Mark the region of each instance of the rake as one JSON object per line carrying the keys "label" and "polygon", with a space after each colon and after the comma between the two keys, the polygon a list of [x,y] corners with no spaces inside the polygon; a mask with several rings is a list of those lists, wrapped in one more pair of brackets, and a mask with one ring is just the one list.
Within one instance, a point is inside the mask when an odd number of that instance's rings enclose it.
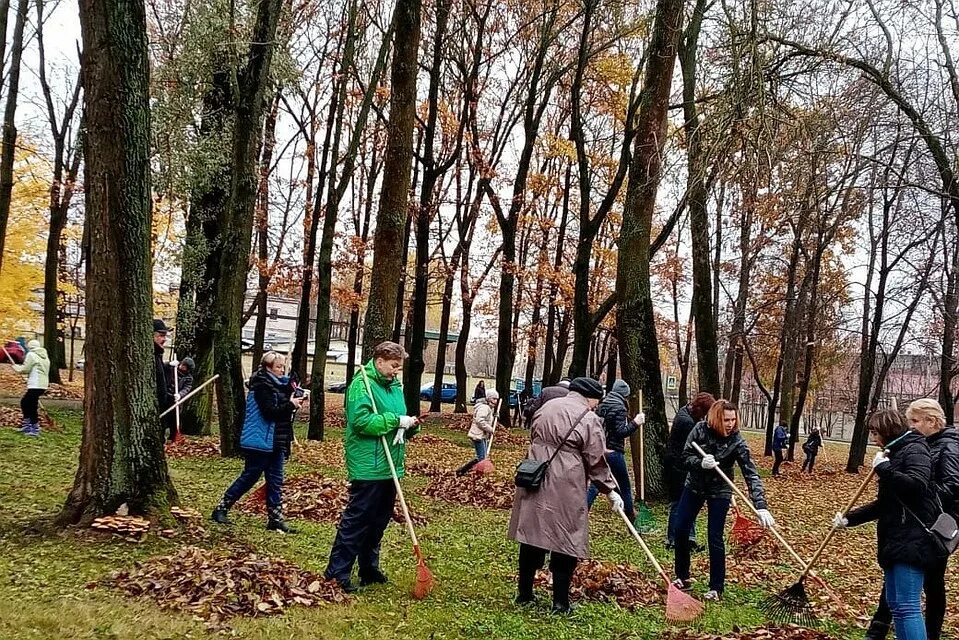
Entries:
{"label": "rake", "polygon": [[[640,502],[638,512],[636,518],[636,528],[643,533],[647,533],[653,530],[655,526],[655,519],[653,514],[646,504],[645,497],[645,438],[644,425],[640,424],[639,429],[639,494]],[[642,413],[642,391],[640,388],[639,393],[639,409]]]}
{"label": "rake", "polygon": [[667,584],[666,616],[667,620],[678,622],[690,622],[702,615],[704,608],[703,604],[674,585],[669,578],[633,524],[622,509],[618,509],[617,512],[623,520],[631,534],[640,546],[660,576]]}
{"label": "rake", "polygon": [[751,547],[760,541],[765,535],[765,531],[760,525],[745,517],[737,505],[735,497],[732,497],[732,509],[734,517],[734,523],[730,531],[731,540],[735,546],[744,549]]}
{"label": "rake", "polygon": [[495,432],[490,436],[486,449],[486,457],[475,464],[473,469],[480,475],[484,475],[494,471],[494,466],[490,458],[493,440]]}

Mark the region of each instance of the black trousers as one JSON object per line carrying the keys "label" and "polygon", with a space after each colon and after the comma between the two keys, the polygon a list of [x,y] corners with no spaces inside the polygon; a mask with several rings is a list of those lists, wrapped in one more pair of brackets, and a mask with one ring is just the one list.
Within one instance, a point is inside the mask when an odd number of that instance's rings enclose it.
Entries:
{"label": "black trousers", "polygon": [[521,543],[519,553],[519,600],[533,600],[533,585],[536,571],[543,567],[547,552],[550,556],[550,569],[553,580],[553,604],[563,607],[569,607],[569,590],[572,577],[578,562],[577,558],[556,552],[548,552],[544,549]]}
{"label": "black trousers", "polygon": [[784,460],[783,453],[782,449],[773,449],[774,457],[774,464],[771,472],[773,476],[778,475],[780,466]]}
{"label": "black trousers", "polygon": [[[946,607],[945,573],[947,565],[947,558],[938,560],[935,566],[925,570],[923,589],[926,603],[925,612],[925,623],[928,640],[940,640]],[[865,640],[883,640],[892,626],[893,617],[887,602],[883,587],[878,606],[865,636]]]}
{"label": "black trousers", "polygon": [[341,581],[350,580],[354,563],[358,561],[360,579],[369,576],[373,570],[378,570],[381,540],[393,513],[396,491],[393,479],[385,480],[365,481],[355,480],[351,482],[349,490],[349,499],[340,521],[325,573],[326,578]]}
{"label": "black trousers", "polygon": [[25,419],[32,423],[37,423],[39,419],[39,398],[47,392],[43,389],[37,389],[31,388],[26,391],[20,402],[21,410]]}

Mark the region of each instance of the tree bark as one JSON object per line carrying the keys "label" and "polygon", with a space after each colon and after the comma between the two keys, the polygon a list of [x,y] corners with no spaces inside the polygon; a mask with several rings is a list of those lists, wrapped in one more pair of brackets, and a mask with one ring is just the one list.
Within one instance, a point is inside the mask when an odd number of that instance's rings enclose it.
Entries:
{"label": "tree bark", "polygon": [[953,426],[955,401],[951,388],[956,366],[955,349],[955,337],[957,329],[957,316],[959,316],[959,240],[954,245],[948,248],[949,261],[951,265],[947,271],[947,287],[943,302],[943,322],[942,355],[940,359],[939,384],[939,402],[943,409],[946,417],[947,426]]}
{"label": "tree bark", "polygon": [[153,316],[151,224],[149,72],[144,4],[135,0],[81,0],[79,9],[84,50],[83,75],[86,130],[85,207],[91,237],[87,275],[86,305],[87,327],[83,434],[78,468],[73,487],[57,520],[62,524],[87,523],[99,516],[113,513],[126,502],[131,513],[155,516],[165,513],[179,500],[168,473],[157,406],[151,320]]}
{"label": "tree bark", "polygon": [[28,0],[18,0],[17,13],[11,47],[11,60],[8,76],[6,102],[2,130],[2,148],[0,148],[0,271],[2,268],[5,240],[12,195],[14,166],[18,133],[15,122],[18,97],[21,60],[24,47],[23,38],[29,5]]}
{"label": "tree bark", "polygon": [[[668,429],[666,418],[652,300],[649,267],[651,231],[657,191],[662,172],[662,150],[665,143],[669,95],[682,24],[685,3],[681,0],[658,0],[643,85],[645,89],[639,109],[635,150],[631,163],[619,243],[619,254],[631,259],[618,261],[616,291],[619,304],[617,316],[617,333],[623,377],[632,389],[644,391],[647,435],[645,464],[647,495],[656,498],[665,496],[663,466]],[[634,471],[638,474],[638,435],[634,435],[632,441]],[[630,409],[639,410],[638,394],[630,396]]]}

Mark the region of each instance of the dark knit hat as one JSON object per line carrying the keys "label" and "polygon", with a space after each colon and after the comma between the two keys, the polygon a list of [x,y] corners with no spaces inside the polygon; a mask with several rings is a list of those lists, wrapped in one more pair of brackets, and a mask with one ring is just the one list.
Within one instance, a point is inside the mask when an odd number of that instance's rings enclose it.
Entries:
{"label": "dark knit hat", "polygon": [[587,398],[601,400],[604,396],[604,389],[600,382],[592,378],[586,377],[577,377],[570,384],[569,391],[576,392]]}
{"label": "dark knit hat", "polygon": [[165,323],[162,319],[153,319],[153,331],[156,333],[168,333],[169,329]]}

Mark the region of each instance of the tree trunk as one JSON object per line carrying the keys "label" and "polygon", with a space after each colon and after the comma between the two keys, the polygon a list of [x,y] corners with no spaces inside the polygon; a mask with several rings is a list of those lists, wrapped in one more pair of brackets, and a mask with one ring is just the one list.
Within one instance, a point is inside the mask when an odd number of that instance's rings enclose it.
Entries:
{"label": "tree trunk", "polygon": [[556,278],[564,262],[564,248],[567,222],[570,210],[571,165],[567,165],[565,174],[561,220],[558,230],[558,236],[553,267],[554,273],[550,281],[548,318],[544,342],[544,366],[542,380],[543,387],[554,385],[559,382],[562,366],[562,361],[557,362],[555,342],[555,328],[558,312],[556,302],[558,294],[558,284]]}
{"label": "tree trunk", "polygon": [[14,166],[18,133],[15,123],[15,119],[18,97],[21,60],[23,51],[23,37],[29,6],[28,0],[18,0],[16,19],[11,47],[11,59],[8,77],[6,101],[2,131],[2,148],[0,148],[0,270],[2,265],[6,232],[9,216],[12,195]]}
{"label": "tree trunk", "polygon": [[127,0],[82,0],[79,9],[84,49],[83,80],[86,129],[85,209],[91,235],[86,285],[87,363],[85,370],[84,424],[78,469],[73,487],[57,520],[62,524],[85,523],[127,504],[131,514],[161,515],[179,501],[166,465],[157,404],[151,321],[153,315],[151,225],[149,73],[144,3]]}
{"label": "tree trunk", "polygon": [[259,167],[259,181],[255,216],[257,240],[257,251],[258,291],[255,302],[256,316],[252,362],[257,367],[264,353],[266,325],[268,304],[268,287],[271,280],[268,267],[269,193],[269,180],[276,138],[276,126],[279,107],[281,100],[281,91],[277,89],[264,129],[264,142]]}
{"label": "tree trunk", "polygon": [[397,274],[402,272],[403,234],[409,215],[409,195],[413,149],[413,133],[416,105],[416,86],[417,60],[421,23],[421,0],[398,0],[395,10],[395,35],[391,79],[390,109],[384,166],[384,177],[374,237],[374,255],[367,309],[365,314],[363,344],[363,360],[367,359],[376,345],[392,338],[397,304]]}
{"label": "tree trunk", "polygon": [[[643,85],[645,89],[638,115],[635,149],[631,165],[619,241],[619,253],[632,259],[618,261],[616,288],[618,302],[617,331],[621,367],[625,381],[635,390],[643,389],[647,422],[646,462],[645,466],[647,495],[658,498],[665,495],[663,466],[668,429],[662,388],[659,355],[653,311],[649,266],[651,231],[657,191],[662,172],[662,152],[665,140],[670,90],[677,49],[681,34],[684,5],[683,0],[658,0]],[[638,435],[634,435],[631,443],[634,471],[638,473]],[[638,410],[638,394],[630,397],[631,410]]]}
{"label": "tree trunk", "polygon": [[939,401],[944,411],[948,427],[953,426],[955,401],[951,389],[955,368],[956,359],[954,354],[957,325],[957,309],[959,309],[959,239],[949,250],[951,266],[947,269],[947,288],[943,303],[943,322],[942,355],[940,359],[939,384]]}

